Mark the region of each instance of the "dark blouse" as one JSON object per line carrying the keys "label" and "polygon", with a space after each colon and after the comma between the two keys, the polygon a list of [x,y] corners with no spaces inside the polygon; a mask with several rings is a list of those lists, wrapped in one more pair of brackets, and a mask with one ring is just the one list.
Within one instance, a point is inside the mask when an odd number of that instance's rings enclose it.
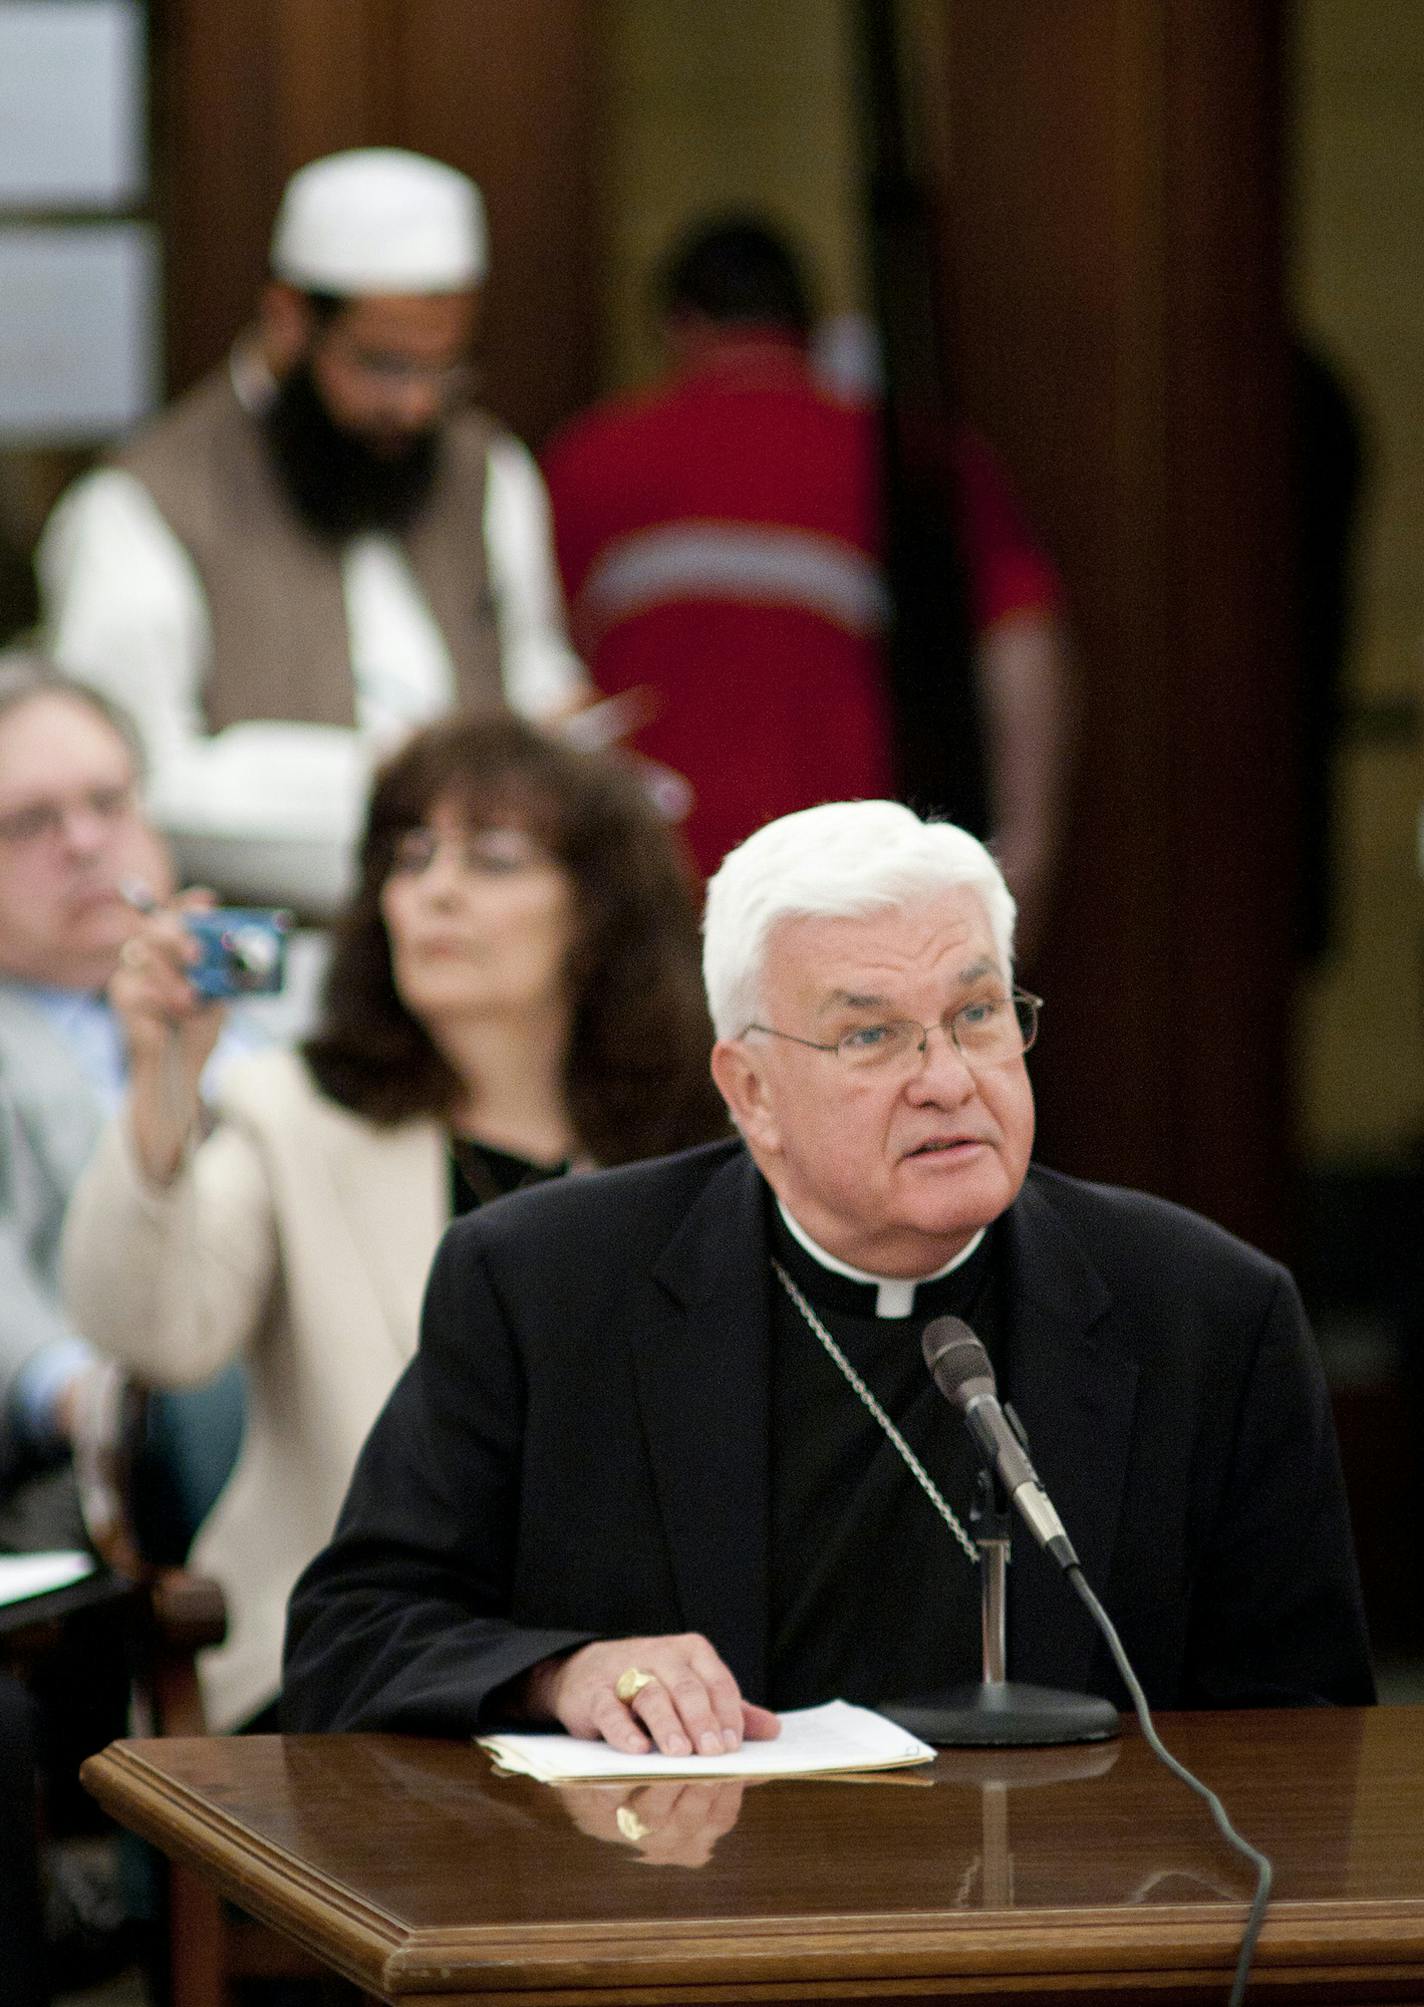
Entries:
{"label": "dark blouse", "polygon": [[551,1165],[536,1163],[519,1156],[467,1138],[452,1138],[449,1151],[451,1217],[455,1218],[508,1193],[563,1175],[569,1168],[567,1161]]}

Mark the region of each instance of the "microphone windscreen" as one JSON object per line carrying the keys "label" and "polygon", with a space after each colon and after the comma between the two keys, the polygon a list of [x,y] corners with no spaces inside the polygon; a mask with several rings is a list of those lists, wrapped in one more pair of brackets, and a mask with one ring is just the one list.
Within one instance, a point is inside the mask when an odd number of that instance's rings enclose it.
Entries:
{"label": "microphone windscreen", "polygon": [[939,1390],[947,1400],[962,1410],[972,1398],[995,1392],[996,1383],[992,1365],[982,1343],[962,1319],[952,1316],[943,1316],[930,1321],[922,1335],[922,1348],[926,1364]]}

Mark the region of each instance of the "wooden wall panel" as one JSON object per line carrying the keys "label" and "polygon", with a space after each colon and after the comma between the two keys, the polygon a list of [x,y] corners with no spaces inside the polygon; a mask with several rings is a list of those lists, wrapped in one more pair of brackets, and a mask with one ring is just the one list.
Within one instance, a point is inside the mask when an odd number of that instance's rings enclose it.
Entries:
{"label": "wooden wall panel", "polygon": [[965,402],[1001,445],[1066,576],[1081,660],[1085,728],[1067,866],[1041,975],[1051,1003],[1037,1069],[1047,1160],[1177,1196],[1270,1246],[1283,1243],[1290,1153],[1285,1094],[1290,1038],[1290,747],[1293,724],[1285,605],[1284,372],[1276,84],[1279,55],[1275,8],[1215,0],[1000,0],[944,0],[949,168],[945,196],[958,365]]}
{"label": "wooden wall panel", "polygon": [[351,146],[399,142],[392,110],[399,81],[396,72],[399,51],[394,0],[278,0],[272,20],[274,65],[279,109],[278,144],[285,174],[301,163]]}
{"label": "wooden wall panel", "polygon": [[1287,1202],[1293,1157],[1292,1099],[1299,756],[1288,442],[1290,363],[1283,257],[1280,16],[1271,6],[1176,9],[1164,54],[1169,144],[1165,152],[1167,532],[1171,551],[1162,616],[1170,668],[1172,926],[1189,949],[1176,970],[1177,1016],[1192,1026],[1180,1055],[1178,1086],[1181,1158],[1195,1182],[1236,1192],[1246,1226]]}
{"label": "wooden wall panel", "polygon": [[165,319],[168,382],[177,389],[187,385],[216,360],[248,315],[264,269],[271,217],[285,175],[279,132],[275,23],[276,0],[166,0],[153,11],[155,209],[163,230],[165,258]]}
{"label": "wooden wall panel", "polygon": [[490,218],[493,269],[484,335],[491,405],[537,443],[558,419],[589,400],[597,387],[598,235],[596,228],[600,35],[591,0],[396,0],[400,28],[394,125],[401,143],[446,159],[473,175],[485,193]]}

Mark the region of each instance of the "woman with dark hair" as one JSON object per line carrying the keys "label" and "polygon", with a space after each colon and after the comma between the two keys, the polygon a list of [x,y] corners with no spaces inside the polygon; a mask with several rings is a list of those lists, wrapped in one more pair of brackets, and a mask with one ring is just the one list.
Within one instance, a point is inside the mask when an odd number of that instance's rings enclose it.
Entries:
{"label": "woman with dark hair", "polygon": [[[578,752],[512,718],[447,723],[422,733],[380,774],[368,813],[359,889],[336,927],[324,1022],[305,1048],[310,1071],[330,1097],[382,1124],[431,1113],[458,1123],[462,1107],[473,1115],[472,1135],[499,1142],[505,1100],[544,1098],[532,1135],[512,1140],[548,1144],[545,1157],[581,1157],[605,1166],[662,1153],[724,1131],[725,1113],[707,1072],[710,1034],[699,971],[697,921],[688,878],[673,844],[629,769]],[[514,928],[532,917],[529,895],[539,885],[559,911],[560,965],[547,1005],[558,1034],[518,1013],[474,1009],[468,1029],[495,1044],[485,1067],[476,1052],[467,1070],[433,1031],[418,999],[439,994],[440,955],[428,970],[416,939],[404,955],[406,911],[424,905],[442,840],[447,835],[481,879],[515,892]],[[482,950],[491,963],[499,958],[497,940]]]}
{"label": "woman with dark hair", "polygon": [[186,974],[195,953],[178,911],[154,914],[126,950],[112,993],[131,1045],[131,1096],[76,1193],[66,1233],[66,1278],[73,1309],[94,1341],[151,1384],[198,1383],[241,1352],[249,1359],[249,1418],[238,1466],[194,1544],[193,1565],[224,1584],[230,1633],[201,1669],[211,1725],[244,1726],[269,1709],[277,1693],[284,1603],[295,1576],[329,1535],[363,1437],[416,1343],[419,1303],[436,1241],[452,1215],[553,1175],[681,1148],[725,1133],[725,1115],[708,1075],[710,1032],[699,980],[695,899],[678,851],[631,771],[610,758],[578,752],[507,716],[450,720],[419,733],[377,776],[362,850],[360,885],[336,932],[322,1021],[300,1054],[268,1052],[228,1070],[210,1133],[201,1136],[197,1080],[222,1012],[200,1000]]}

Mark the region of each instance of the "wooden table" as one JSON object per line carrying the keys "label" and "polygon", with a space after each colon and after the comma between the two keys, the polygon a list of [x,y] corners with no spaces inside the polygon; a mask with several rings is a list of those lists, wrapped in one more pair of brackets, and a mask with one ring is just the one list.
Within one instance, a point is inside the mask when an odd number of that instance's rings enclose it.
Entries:
{"label": "wooden table", "polygon": [[[1216,1833],[1204,1804],[1155,1762],[1133,1727],[1116,1743],[1077,1751],[942,1753],[931,1768],[873,1780],[557,1788],[498,1776],[474,1746],[383,1737],[217,1738],[117,1743],[85,1766],[85,1781],[110,1811],[382,2000],[434,2007],[629,2007],[631,2003],[947,1996],[956,2000],[1225,1999],[1253,1876]],[[1258,1953],[1251,1998],[1424,2002],[1424,1708],[1163,1716],[1167,1745],[1220,1792],[1239,1828],[1275,1860],[1277,1885]]]}

